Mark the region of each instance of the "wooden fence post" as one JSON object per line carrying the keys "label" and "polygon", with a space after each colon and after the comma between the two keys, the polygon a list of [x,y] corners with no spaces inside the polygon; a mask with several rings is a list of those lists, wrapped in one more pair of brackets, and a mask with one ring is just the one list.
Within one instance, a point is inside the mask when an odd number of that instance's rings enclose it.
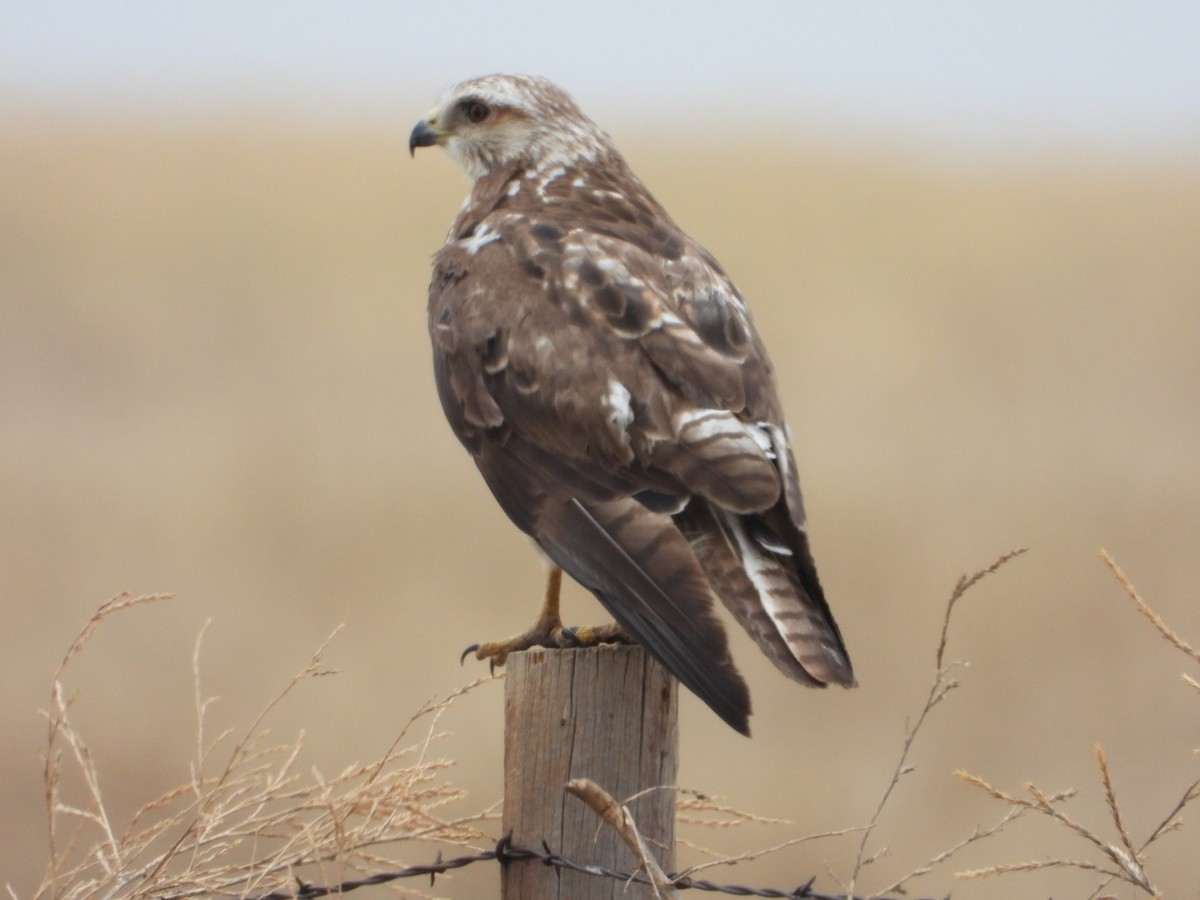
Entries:
{"label": "wooden fence post", "polygon": [[[564,793],[564,785],[572,778],[591,778],[620,802],[647,788],[675,785],[678,760],[677,689],[675,680],[638,645],[603,645],[591,648],[564,650],[532,649],[508,657],[505,692],[505,769],[503,827],[515,846],[536,849],[545,841],[552,850],[573,861],[627,871],[636,870],[638,863],[620,838],[581,801]],[[509,862],[501,868],[502,900],[652,900],[652,888],[547,866],[536,860]],[[665,871],[673,869],[675,792],[658,790],[647,793],[628,806],[639,831]]]}

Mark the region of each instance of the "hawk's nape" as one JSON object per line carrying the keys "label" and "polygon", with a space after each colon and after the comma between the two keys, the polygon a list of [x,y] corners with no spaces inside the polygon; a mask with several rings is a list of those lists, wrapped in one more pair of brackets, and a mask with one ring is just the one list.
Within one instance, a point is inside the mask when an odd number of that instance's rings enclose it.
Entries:
{"label": "hawk's nape", "polygon": [[[435,375],[446,416],[505,512],[556,563],[595,595],[623,628],[734,728],[748,734],[749,693],[733,662],[714,604],[720,599],[784,675],[809,686],[854,685],[854,673],[813,564],[798,480],[771,366],[743,299],[715,260],[676,225],[640,182],[610,141],[562,90],[540,77],[496,75],[463,82],[413,129],[409,149],[441,144],[475,182],[435,261],[428,302]],[[487,644],[498,660],[521,643]]]}

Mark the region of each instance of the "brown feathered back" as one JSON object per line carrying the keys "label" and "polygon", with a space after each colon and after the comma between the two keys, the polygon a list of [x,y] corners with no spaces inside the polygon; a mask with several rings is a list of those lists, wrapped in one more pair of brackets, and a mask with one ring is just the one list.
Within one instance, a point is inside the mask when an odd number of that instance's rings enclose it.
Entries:
{"label": "brown feathered back", "polygon": [[769,360],[744,302],[716,261],[671,221],[604,135],[550,82],[526,76],[491,76],[462,84],[413,133],[412,146],[443,143],[476,180],[436,259],[428,302],[437,385],[447,417],[507,515],[560,566],[595,594],[617,621],[735,729],[748,732],[749,696],[712,605],[719,598],[785,675],[808,685],[853,684],[852,666],[822,591],[809,546],[798,480]]}

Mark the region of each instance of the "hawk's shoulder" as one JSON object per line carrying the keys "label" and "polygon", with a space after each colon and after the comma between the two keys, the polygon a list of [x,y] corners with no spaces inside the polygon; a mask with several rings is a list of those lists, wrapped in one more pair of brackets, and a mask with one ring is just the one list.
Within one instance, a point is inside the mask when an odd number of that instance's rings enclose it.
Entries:
{"label": "hawk's shoulder", "polygon": [[[585,173],[574,167],[556,166],[544,172],[514,172],[476,188],[437,257],[430,296],[431,327],[440,345],[485,345],[481,366],[526,359],[536,369],[548,341],[562,385],[578,384],[577,364],[588,368],[580,353],[609,364],[609,373],[636,394],[635,385],[648,381],[700,408],[717,408],[759,419],[778,416],[766,355],[741,296],[711,256],[676,225],[631,173],[623,180],[611,172]],[[607,383],[593,385],[593,400],[610,392]]]}

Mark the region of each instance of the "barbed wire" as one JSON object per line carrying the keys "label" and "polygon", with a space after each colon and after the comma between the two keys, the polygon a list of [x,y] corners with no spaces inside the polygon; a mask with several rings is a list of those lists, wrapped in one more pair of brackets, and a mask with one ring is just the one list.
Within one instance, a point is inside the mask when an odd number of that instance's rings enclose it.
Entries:
{"label": "barbed wire", "polygon": [[[311,900],[406,878],[428,876],[432,887],[438,875],[480,862],[498,861],[502,864],[519,861],[538,860],[559,870],[565,870],[641,884],[652,883],[643,873],[616,870],[593,864],[578,863],[553,852],[545,841],[538,850],[512,846],[510,834],[498,839],[495,848],[443,861],[440,853],[434,862],[376,874],[331,885],[309,884],[298,878],[296,890],[273,892],[257,896],[252,900]],[[706,879],[696,879],[684,874],[671,873],[669,877],[675,889],[704,891],[735,896],[770,898],[778,900],[869,900],[856,894],[852,899],[844,893],[826,894],[812,889],[815,876],[791,891],[779,889],[717,883]],[[900,900],[896,898],[873,896],[870,900]]]}

